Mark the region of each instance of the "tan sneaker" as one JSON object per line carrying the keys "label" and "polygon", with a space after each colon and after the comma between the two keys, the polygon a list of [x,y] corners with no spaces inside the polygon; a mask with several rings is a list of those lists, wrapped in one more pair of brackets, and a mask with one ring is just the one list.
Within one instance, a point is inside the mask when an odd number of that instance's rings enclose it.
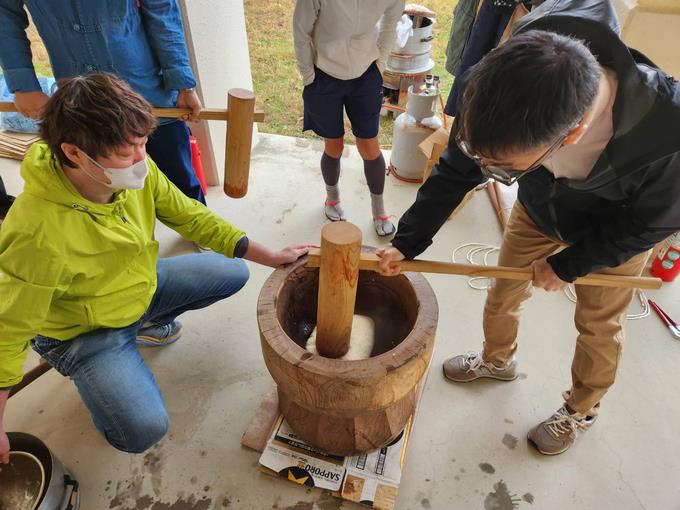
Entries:
{"label": "tan sneaker", "polygon": [[545,420],[530,430],[527,436],[528,441],[541,453],[547,455],[556,455],[564,452],[575,442],[579,432],[587,430],[594,422],[597,417],[576,413],[570,413],[565,405],[560,408],[549,418]]}
{"label": "tan sneaker", "polygon": [[500,380],[509,381],[516,379],[518,375],[516,370],[517,362],[513,359],[506,367],[500,368],[489,362],[484,361],[481,353],[476,353],[472,352],[464,355],[459,355],[446,360],[443,364],[443,368],[444,376],[448,379],[455,382],[467,382],[481,378],[492,378]]}

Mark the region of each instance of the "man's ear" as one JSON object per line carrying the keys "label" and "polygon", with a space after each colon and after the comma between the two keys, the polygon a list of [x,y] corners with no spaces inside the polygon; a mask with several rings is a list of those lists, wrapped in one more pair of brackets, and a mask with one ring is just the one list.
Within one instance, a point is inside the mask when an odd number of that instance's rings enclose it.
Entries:
{"label": "man's ear", "polygon": [[61,143],[60,147],[67,159],[75,166],[82,166],[85,162],[86,158],[76,145],[63,142],[65,143]]}
{"label": "man's ear", "polygon": [[576,143],[583,137],[589,126],[584,119],[568,133],[563,142],[563,146],[571,145]]}

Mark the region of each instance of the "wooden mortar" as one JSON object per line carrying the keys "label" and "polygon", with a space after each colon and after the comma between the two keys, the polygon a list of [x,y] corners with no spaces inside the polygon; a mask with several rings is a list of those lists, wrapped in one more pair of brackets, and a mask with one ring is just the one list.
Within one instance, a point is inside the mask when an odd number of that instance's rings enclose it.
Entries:
{"label": "wooden mortar", "polygon": [[373,271],[359,271],[354,313],[370,316],[375,321],[375,345],[370,358],[365,360],[345,361],[315,355],[305,350],[306,342],[316,324],[319,286],[319,269],[306,267],[308,261],[304,258],[288,266],[277,269],[264,284],[258,300],[257,311],[263,356],[268,369],[277,384],[281,412],[295,432],[306,442],[328,453],[339,455],[349,455],[386,446],[401,433],[408,419],[414,412],[417,389],[427,370],[432,354],[438,314],[438,305],[433,291],[423,276],[417,273],[405,273],[395,277],[384,277]]}

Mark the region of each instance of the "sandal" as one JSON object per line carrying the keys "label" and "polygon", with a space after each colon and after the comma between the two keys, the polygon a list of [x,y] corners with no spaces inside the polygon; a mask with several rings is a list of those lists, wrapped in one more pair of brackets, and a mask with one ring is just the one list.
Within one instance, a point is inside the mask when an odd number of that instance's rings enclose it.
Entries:
{"label": "sandal", "polygon": [[373,219],[374,227],[378,236],[383,237],[392,235],[396,232],[396,228],[390,220],[391,216],[385,215],[380,216],[374,216]]}
{"label": "sandal", "polygon": [[325,215],[329,220],[334,221],[346,221],[346,217],[342,208],[339,201],[332,201],[327,199],[325,202],[324,209]]}

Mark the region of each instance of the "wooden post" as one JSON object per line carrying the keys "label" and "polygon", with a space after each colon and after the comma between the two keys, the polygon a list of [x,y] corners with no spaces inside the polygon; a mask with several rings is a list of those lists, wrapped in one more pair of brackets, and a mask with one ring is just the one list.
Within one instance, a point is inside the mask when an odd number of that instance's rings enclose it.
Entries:
{"label": "wooden post", "polygon": [[319,286],[317,312],[317,350],[322,357],[339,358],[346,354],[348,350],[355,305],[362,237],[360,229],[352,224],[344,221],[330,223],[324,226],[321,233],[321,253],[319,275]]}
{"label": "wooden post", "polygon": [[228,90],[228,102],[227,107],[229,114],[226,137],[225,175],[224,180],[224,190],[227,195],[233,198],[242,198],[247,194],[255,105],[255,96],[253,92],[245,89],[236,88]]}

